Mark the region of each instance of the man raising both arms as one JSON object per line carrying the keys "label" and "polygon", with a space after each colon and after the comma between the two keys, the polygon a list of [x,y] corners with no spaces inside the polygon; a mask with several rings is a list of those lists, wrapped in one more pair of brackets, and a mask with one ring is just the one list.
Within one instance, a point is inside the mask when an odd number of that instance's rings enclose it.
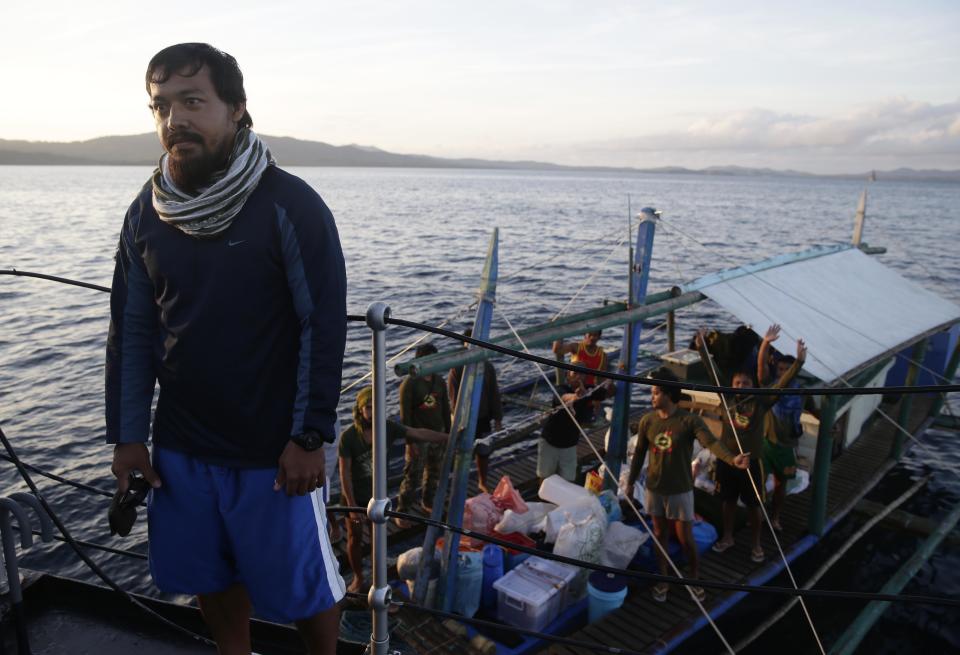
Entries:
{"label": "man raising both arms", "polygon": [[[249,619],[252,611],[271,621],[296,623],[311,654],[333,654],[336,648],[340,599],[345,591],[323,522],[324,441],[333,442],[345,339],[346,271],[331,211],[306,183],[276,167],[269,152],[251,128],[241,72],[234,58],[206,44],[188,43],[161,50],[147,66],[146,83],[157,131],[165,152],[156,171],[129,208],[121,231],[112,288],[106,371],[107,443],[115,444],[112,469],[123,492],[137,470],[153,485],[148,514],[150,570],[157,586],[164,592],[194,594],[221,654],[250,653]],[[146,448],[155,383],[161,388],[153,424],[153,460]]]}
{"label": "man raising both arms", "polygon": [[[713,436],[700,417],[680,409],[677,405],[681,397],[681,389],[674,387],[651,386],[652,410],[641,417],[638,427],[638,442],[634,453],[624,491],[628,498],[632,498],[635,485],[647,453],[649,458],[646,482],[646,507],[652,518],[654,535],[664,551],[668,548],[670,534],[680,525],[678,535],[687,555],[691,578],[699,579],[699,558],[692,530],[694,514],[693,478],[691,464],[695,439],[725,462],[739,469],[749,468],[749,454],[734,454]],[[659,583],[652,588],[653,599],[659,602],[666,601],[668,587],[667,583]],[[676,383],[677,379],[669,370],[661,369],[650,375],[655,379]],[[667,561],[661,550],[656,548],[660,572],[664,575],[670,574]],[[700,601],[706,597],[702,587],[695,586],[690,588]]]}

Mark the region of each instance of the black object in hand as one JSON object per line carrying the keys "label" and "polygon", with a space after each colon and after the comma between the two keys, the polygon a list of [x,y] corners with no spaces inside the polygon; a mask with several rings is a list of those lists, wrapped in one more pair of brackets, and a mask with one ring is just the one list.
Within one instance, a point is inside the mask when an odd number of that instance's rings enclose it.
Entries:
{"label": "black object in hand", "polygon": [[108,513],[108,518],[111,535],[118,534],[123,538],[129,534],[137,518],[137,506],[142,503],[151,487],[145,478],[130,474],[127,492],[120,493],[119,489],[113,497]]}

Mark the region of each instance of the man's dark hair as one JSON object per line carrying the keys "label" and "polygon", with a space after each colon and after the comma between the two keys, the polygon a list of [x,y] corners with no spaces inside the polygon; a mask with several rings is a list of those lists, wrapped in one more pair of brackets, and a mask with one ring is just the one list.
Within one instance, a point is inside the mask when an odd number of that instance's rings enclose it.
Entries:
{"label": "man's dark hair", "polygon": [[755,370],[748,368],[737,369],[731,378],[731,382],[734,377],[741,376],[746,377],[750,380],[752,385],[756,386],[756,374]]}
{"label": "man's dark hair", "polygon": [[[679,378],[669,369],[661,367],[657,369],[650,374],[650,379],[659,380],[670,382],[679,382]],[[670,398],[673,403],[679,403],[682,397],[682,389],[678,387],[672,387],[660,386],[661,390]]]}
{"label": "man's dark hair", "polygon": [[429,342],[427,342],[417,347],[415,351],[415,357],[418,358],[433,354],[438,352],[436,346]]}
{"label": "man's dark hair", "polygon": [[791,367],[796,360],[795,356],[790,355],[782,355],[777,359],[777,363],[784,363]]}
{"label": "man's dark hair", "polygon": [[[149,62],[145,78],[146,89],[149,95],[151,83],[165,83],[174,73],[189,77],[196,75],[204,66],[208,68],[211,80],[219,98],[227,104],[236,106],[247,101],[243,83],[243,77],[237,62],[234,57],[206,43],[182,43],[165,48],[156,54]],[[253,123],[249,113],[246,109],[237,127],[252,127]]]}

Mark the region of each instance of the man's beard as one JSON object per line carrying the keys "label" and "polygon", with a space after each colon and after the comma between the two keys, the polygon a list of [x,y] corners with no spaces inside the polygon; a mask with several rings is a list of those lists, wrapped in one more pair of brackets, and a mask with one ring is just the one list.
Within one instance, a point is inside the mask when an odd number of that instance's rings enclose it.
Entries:
{"label": "man's beard", "polygon": [[[167,160],[168,172],[175,185],[181,190],[190,193],[196,193],[198,189],[209,186],[215,173],[225,168],[229,156],[232,143],[226,140],[214,151],[208,150],[200,135],[192,132],[185,133],[181,132],[168,138],[164,144],[168,154]],[[200,147],[196,153],[190,153],[182,157],[172,152],[173,146],[182,142],[197,143]]]}

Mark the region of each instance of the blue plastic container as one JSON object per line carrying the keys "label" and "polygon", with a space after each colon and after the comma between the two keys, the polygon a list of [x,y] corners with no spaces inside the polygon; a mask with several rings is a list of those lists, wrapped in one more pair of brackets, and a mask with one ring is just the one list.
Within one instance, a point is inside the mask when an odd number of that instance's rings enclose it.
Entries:
{"label": "blue plastic container", "polygon": [[597,571],[590,575],[587,587],[587,592],[589,601],[588,608],[588,623],[592,624],[610,612],[622,606],[627,594],[626,579],[621,576]]}
{"label": "blue plastic container", "polygon": [[[483,568],[482,552],[465,552],[461,551],[458,555],[457,575],[454,592],[454,598],[450,608],[452,612],[471,618],[475,615],[480,606],[483,586]],[[445,590],[442,577],[438,582],[437,598],[439,607],[444,602]]]}
{"label": "blue plastic container", "polygon": [[500,546],[493,544],[487,544],[483,549],[483,570],[482,583],[481,606],[486,610],[495,611],[498,595],[492,584],[504,576],[504,551]]}

